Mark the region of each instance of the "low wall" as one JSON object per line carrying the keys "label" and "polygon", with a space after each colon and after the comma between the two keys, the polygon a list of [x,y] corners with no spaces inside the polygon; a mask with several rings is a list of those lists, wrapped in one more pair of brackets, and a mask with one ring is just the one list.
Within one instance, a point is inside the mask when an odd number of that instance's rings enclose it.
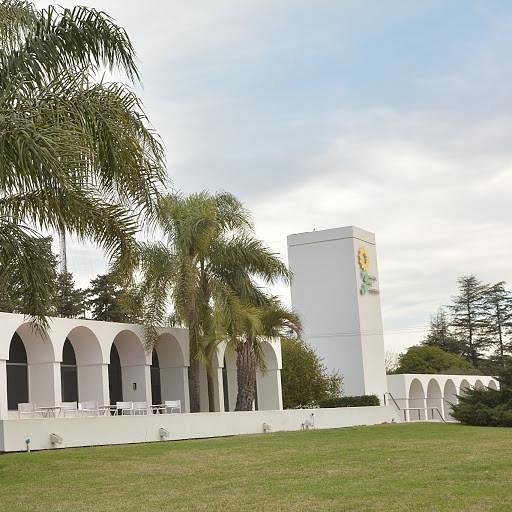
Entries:
{"label": "low wall", "polygon": [[181,414],[138,416],[125,416],[8,420],[0,421],[0,450],[5,452],[26,450],[26,439],[30,439],[30,449],[35,450],[55,448],[50,442],[50,434],[54,433],[62,438],[62,444],[56,445],[56,448],[133,443],[161,441],[159,428],[167,430],[169,434],[165,440],[174,440],[228,436],[233,435],[263,433],[265,424],[269,425],[272,431],[299,431],[307,421],[316,429],[338,428],[359,425],[370,425],[393,421],[399,422],[400,418],[392,407],[376,406],[347,408],[287,410],[283,411],[265,411]]}

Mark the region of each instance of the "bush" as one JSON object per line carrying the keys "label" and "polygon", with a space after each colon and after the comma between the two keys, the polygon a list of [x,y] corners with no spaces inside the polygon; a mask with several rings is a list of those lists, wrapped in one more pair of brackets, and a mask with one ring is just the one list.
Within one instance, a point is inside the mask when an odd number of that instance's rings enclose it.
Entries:
{"label": "bush", "polygon": [[506,389],[496,390],[488,389],[471,389],[459,397],[459,403],[452,406],[452,416],[457,420],[464,424],[481,426],[495,426],[512,427],[512,389]]}
{"label": "bush", "polygon": [[360,396],[349,396],[334,398],[330,398],[318,401],[318,406],[321,408],[354,407],[373,406],[379,406],[380,404],[379,398],[375,395],[364,395]]}
{"label": "bush", "polygon": [[322,361],[310,346],[300,340],[282,337],[281,342],[283,365],[281,373],[283,404],[285,409],[314,407],[320,400],[334,398],[341,396],[342,379],[338,373],[329,373]]}

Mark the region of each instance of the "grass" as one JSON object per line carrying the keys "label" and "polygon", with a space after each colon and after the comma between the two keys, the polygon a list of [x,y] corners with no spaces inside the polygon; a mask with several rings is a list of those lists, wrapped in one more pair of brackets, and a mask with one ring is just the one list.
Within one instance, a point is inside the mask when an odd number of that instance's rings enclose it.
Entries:
{"label": "grass", "polygon": [[260,435],[149,444],[86,448],[2,455],[0,459],[0,511],[14,511],[167,511],[353,511],[512,511],[512,429],[486,428],[438,424],[419,423]]}

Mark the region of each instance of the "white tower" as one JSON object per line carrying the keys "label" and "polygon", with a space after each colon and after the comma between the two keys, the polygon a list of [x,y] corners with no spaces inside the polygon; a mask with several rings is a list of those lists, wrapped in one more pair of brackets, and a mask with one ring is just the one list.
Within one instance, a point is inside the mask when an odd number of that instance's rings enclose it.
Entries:
{"label": "white tower", "polygon": [[375,240],[374,234],[352,226],[292,235],[288,236],[288,252],[290,269],[293,273],[291,291],[293,307],[303,320],[304,338],[315,350],[330,370],[339,370],[343,376],[344,395],[376,394],[380,399],[387,390],[384,357],[384,347]]}

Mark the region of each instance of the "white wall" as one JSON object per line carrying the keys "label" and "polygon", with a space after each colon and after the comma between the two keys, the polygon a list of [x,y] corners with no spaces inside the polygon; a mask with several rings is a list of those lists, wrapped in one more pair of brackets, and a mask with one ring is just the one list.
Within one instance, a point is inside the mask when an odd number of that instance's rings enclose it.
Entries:
{"label": "white wall", "polygon": [[293,273],[291,292],[293,307],[302,317],[304,328],[304,338],[315,350],[330,370],[338,370],[343,374],[345,395],[375,394],[381,398],[386,390],[386,383],[384,363],[384,348],[380,302],[380,295],[376,293],[360,294],[361,279],[357,258],[359,247],[366,247],[370,257],[370,274],[378,278],[377,258],[374,234],[354,227],[340,228],[290,235],[288,239],[288,252],[290,268]]}
{"label": "white wall", "polygon": [[270,425],[273,431],[293,431],[300,430],[305,422],[312,422],[315,429],[336,428],[358,425],[372,425],[386,422],[399,421],[399,417],[391,407],[373,407],[272,411],[260,411],[221,413],[206,413],[111,417],[51,419],[0,420],[0,451],[24,451],[26,447],[25,440],[29,437],[31,450],[48,449],[52,448],[49,438],[49,433],[55,433],[63,438],[63,443],[59,447],[71,447],[160,441],[159,428],[163,426],[170,434],[168,440],[187,439],[262,433],[264,423]]}
{"label": "white wall", "polygon": [[[437,408],[446,421],[451,421],[451,403],[457,403],[457,395],[463,394],[466,387],[474,387],[480,383],[484,386],[499,389],[499,382],[493,376],[470,375],[424,374],[396,374],[398,375],[387,375],[388,389],[394,400],[388,399],[389,404],[397,403],[400,409],[417,408],[424,409],[420,411],[404,411],[400,413],[404,419],[404,414],[411,420],[426,419],[428,413],[428,419],[432,419],[432,413],[435,419],[439,419],[437,411],[432,411],[433,408]],[[418,392],[421,388],[422,393]]]}

